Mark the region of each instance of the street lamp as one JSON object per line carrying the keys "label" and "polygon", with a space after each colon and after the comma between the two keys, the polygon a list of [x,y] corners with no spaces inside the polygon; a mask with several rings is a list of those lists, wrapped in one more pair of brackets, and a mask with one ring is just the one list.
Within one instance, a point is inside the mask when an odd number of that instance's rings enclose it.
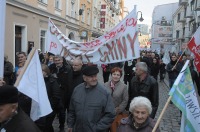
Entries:
{"label": "street lamp", "polygon": [[142,17],[142,12],[140,11],[138,11],[137,14],[138,17],[138,13],[141,13],[141,15],[139,19],[140,23],[141,22],[145,19]]}

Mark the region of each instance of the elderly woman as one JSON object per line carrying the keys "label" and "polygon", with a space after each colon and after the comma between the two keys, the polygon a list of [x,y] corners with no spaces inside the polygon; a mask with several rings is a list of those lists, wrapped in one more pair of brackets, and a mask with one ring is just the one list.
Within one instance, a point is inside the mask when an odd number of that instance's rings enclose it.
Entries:
{"label": "elderly woman", "polygon": [[[152,112],[152,108],[151,103],[146,97],[139,96],[137,97],[136,97],[131,101],[129,110],[131,113],[131,115],[129,117],[125,118],[123,118],[117,132],[151,132],[153,129],[155,125],[155,123],[153,119],[149,117],[150,113]],[[159,127],[156,131],[156,132],[160,132]]]}
{"label": "elderly woman", "polygon": [[121,119],[128,116],[128,114],[126,114],[125,108],[126,108],[128,101],[128,90],[126,85],[120,81],[120,79],[122,75],[122,70],[118,67],[114,67],[111,71],[111,80],[109,82],[105,83],[105,87],[106,86],[108,90],[111,94],[115,107],[116,115],[116,117],[110,129],[111,132],[116,132],[117,127],[119,126],[120,122]]}

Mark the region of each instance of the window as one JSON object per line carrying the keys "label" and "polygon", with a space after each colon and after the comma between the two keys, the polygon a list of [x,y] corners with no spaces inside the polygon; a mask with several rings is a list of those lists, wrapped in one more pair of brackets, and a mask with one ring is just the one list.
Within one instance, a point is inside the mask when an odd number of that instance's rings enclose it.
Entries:
{"label": "window", "polygon": [[87,16],[87,21],[88,19],[87,24],[90,25],[90,11],[88,11]]}
{"label": "window", "polygon": [[75,3],[71,2],[71,17],[75,17],[74,4]]}
{"label": "window", "polygon": [[176,33],[176,38],[179,38],[179,30],[177,30]]}
{"label": "window", "polygon": [[93,22],[93,27],[95,27],[96,29],[97,25],[97,19],[98,18],[94,17]]}
{"label": "window", "polygon": [[180,15],[182,14],[178,13],[178,16],[177,21],[180,21]]}
{"label": "window", "polygon": [[82,4],[82,16],[81,14],[82,18],[82,22],[86,21],[85,20],[85,4]]}
{"label": "window", "polygon": [[46,35],[46,30],[41,30],[40,33],[40,48],[43,53],[45,53],[45,49]]}
{"label": "window", "polygon": [[47,4],[48,0],[38,0],[39,2]]}
{"label": "window", "polygon": [[61,0],[55,0],[55,8],[57,9],[61,9]]}
{"label": "window", "polygon": [[195,10],[194,9],[194,0],[192,0],[190,3],[191,7],[191,11]]}

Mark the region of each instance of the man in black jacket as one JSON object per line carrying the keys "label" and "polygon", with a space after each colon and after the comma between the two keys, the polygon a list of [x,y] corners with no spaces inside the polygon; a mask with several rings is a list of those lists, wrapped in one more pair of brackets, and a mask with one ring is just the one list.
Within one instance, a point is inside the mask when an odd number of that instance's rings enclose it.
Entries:
{"label": "man in black jacket", "polygon": [[141,96],[148,98],[151,101],[152,105],[152,112],[150,116],[152,118],[154,118],[157,110],[158,109],[159,99],[158,83],[157,82],[153,77],[148,74],[148,68],[145,62],[138,62],[136,65],[135,75],[137,75],[132,78],[131,83],[131,85],[129,89],[129,103],[128,103],[129,105],[131,101],[134,97]]}
{"label": "man in black jacket", "polygon": [[3,85],[5,86],[0,86],[0,111],[1,109],[0,116],[0,131],[3,132],[3,131],[8,132],[40,132],[39,128],[35,125],[35,124],[23,111],[23,110],[18,107],[18,92],[17,88],[7,85]]}
{"label": "man in black jacket", "polygon": [[70,92],[72,85],[71,86],[73,73],[71,66],[69,64],[65,63],[65,64],[63,63],[64,61],[61,55],[55,55],[53,59],[54,60],[54,64],[50,65],[50,69],[51,73],[57,76],[57,80],[60,85],[61,93],[61,99],[64,105],[64,109],[60,110],[59,115],[59,121],[60,125],[59,127],[61,131],[64,131],[64,126],[66,115],[66,109],[69,108],[70,94]]}

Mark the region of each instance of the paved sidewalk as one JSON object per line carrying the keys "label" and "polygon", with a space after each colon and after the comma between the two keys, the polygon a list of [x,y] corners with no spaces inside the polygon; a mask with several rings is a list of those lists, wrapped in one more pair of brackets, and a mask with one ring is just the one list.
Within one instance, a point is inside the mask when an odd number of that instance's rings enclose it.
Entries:
{"label": "paved sidewalk", "polygon": [[[179,126],[180,118],[180,112],[178,108],[173,104],[169,104],[163,116],[159,126],[161,131],[162,132],[180,132],[180,124]],[[165,82],[159,82],[159,107],[155,118],[157,119],[159,116],[161,112],[164,107],[164,106],[167,101],[167,100],[169,97],[168,92],[169,94],[169,90],[168,86],[166,86],[167,81],[165,79]]]}

